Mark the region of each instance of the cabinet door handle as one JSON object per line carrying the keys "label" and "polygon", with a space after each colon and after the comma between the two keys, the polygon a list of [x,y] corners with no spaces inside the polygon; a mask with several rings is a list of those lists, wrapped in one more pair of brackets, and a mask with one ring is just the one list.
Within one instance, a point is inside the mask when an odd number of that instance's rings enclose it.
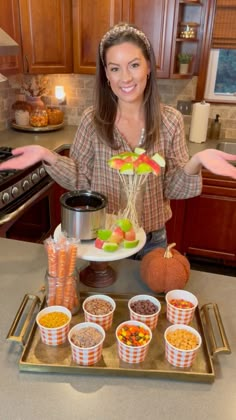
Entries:
{"label": "cabinet door handle", "polygon": [[24,65],[25,69],[25,72],[28,73],[29,73],[29,60],[27,55],[25,55],[25,67]]}

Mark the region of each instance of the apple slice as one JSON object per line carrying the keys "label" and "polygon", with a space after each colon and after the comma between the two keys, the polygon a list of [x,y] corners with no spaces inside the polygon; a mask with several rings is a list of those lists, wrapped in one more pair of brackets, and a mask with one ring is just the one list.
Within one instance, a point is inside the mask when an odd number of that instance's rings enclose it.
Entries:
{"label": "apple slice", "polygon": [[152,157],[151,159],[155,161],[160,167],[165,167],[166,164],[164,159],[159,153],[155,153]]}
{"label": "apple slice", "polygon": [[120,158],[126,160],[130,158],[132,158],[134,160],[138,157],[136,153],[134,152],[130,152],[126,151],[128,152],[122,152],[118,155],[119,157]]}
{"label": "apple slice", "polygon": [[130,241],[132,241],[136,239],[136,233],[134,229],[132,227],[129,231],[124,233],[124,239]]}
{"label": "apple slice", "polygon": [[132,224],[130,220],[128,219],[119,219],[116,221],[116,225],[120,227],[121,228],[123,232],[127,232],[132,228]]}
{"label": "apple slice", "polygon": [[124,237],[123,238],[123,233],[122,231],[122,235],[117,232],[112,232],[111,236],[107,239],[107,242],[111,242],[119,244],[123,241]]}
{"label": "apple slice", "polygon": [[136,155],[128,156],[125,158],[124,157],[124,162],[128,162],[127,163],[131,162],[131,163],[135,161],[136,161],[136,160],[138,157],[138,155],[134,154]]}
{"label": "apple slice", "polygon": [[124,240],[123,243],[123,247],[127,249],[128,248],[134,248],[138,245],[139,241],[139,239],[137,239],[132,241]]}
{"label": "apple slice", "polygon": [[145,154],[146,153],[145,149],[137,147],[138,148],[135,148],[134,152],[138,155]]}
{"label": "apple slice", "polygon": [[113,232],[118,234],[124,237],[124,233],[120,227],[121,226],[116,226],[113,230]]}
{"label": "apple slice", "polygon": [[123,163],[123,164],[119,170],[121,174],[130,175],[134,174],[134,167],[133,163],[129,162],[131,163]]}
{"label": "apple slice", "polygon": [[[135,169],[139,167],[140,164],[145,163],[149,165],[152,169],[152,172],[157,175],[160,171],[160,167],[155,161],[145,154],[141,154],[138,158],[134,163],[134,165]],[[147,171],[147,173],[149,172],[151,171]]]}
{"label": "apple slice", "polygon": [[97,232],[97,237],[102,240],[105,241],[110,238],[111,234],[112,236],[112,231],[107,229],[99,229]]}
{"label": "apple slice", "polygon": [[102,248],[104,244],[104,241],[98,238],[96,238],[95,243],[95,247],[99,249],[103,249]]}
{"label": "apple slice", "polygon": [[118,170],[122,167],[123,164],[124,166],[124,160],[119,158],[113,159],[112,158],[108,160],[108,164],[111,168],[115,169],[119,169]]}
{"label": "apple slice", "polygon": [[140,163],[136,169],[135,170],[136,174],[140,175],[150,173],[154,172],[153,171],[150,165],[146,163]]}
{"label": "apple slice", "polygon": [[114,252],[118,250],[119,246],[117,243],[111,243],[105,242],[102,247],[103,250],[109,252]]}
{"label": "apple slice", "polygon": [[129,159],[135,160],[138,156],[136,153],[132,152],[124,151],[126,152],[121,152],[120,154],[112,156],[109,160],[110,161],[120,159],[124,160],[128,159],[129,162]]}
{"label": "apple slice", "polygon": [[121,155],[119,154],[120,155],[115,155],[110,158],[109,161],[120,159],[122,159]]}

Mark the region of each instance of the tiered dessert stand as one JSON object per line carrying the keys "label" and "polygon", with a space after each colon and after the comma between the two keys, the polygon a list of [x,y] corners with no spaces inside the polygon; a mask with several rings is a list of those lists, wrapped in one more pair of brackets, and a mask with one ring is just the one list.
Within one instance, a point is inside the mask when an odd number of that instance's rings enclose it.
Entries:
{"label": "tiered dessert stand", "polygon": [[[107,252],[101,249],[96,248],[94,244],[94,240],[85,241],[81,241],[78,245],[78,252],[77,256],[81,259],[89,262],[88,266],[80,271],[80,281],[87,286],[99,288],[108,286],[115,282],[116,278],[116,273],[114,269],[109,265],[109,261],[110,262],[127,258],[133,255],[142,249],[145,244],[146,240],[146,235],[143,229],[141,227],[136,233],[136,238],[140,240],[138,244],[135,248],[126,249],[121,246],[117,251],[111,252]],[[54,239],[58,240],[62,234],[61,229],[61,225],[58,225],[54,233]]]}

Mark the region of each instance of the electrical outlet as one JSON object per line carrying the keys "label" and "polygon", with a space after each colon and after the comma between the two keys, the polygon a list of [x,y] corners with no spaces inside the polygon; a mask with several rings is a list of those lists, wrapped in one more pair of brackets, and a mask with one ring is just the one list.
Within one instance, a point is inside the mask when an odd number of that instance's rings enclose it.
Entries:
{"label": "electrical outlet", "polygon": [[184,115],[191,115],[192,108],[192,104],[191,101],[183,101],[179,100],[178,102],[177,100],[177,109]]}

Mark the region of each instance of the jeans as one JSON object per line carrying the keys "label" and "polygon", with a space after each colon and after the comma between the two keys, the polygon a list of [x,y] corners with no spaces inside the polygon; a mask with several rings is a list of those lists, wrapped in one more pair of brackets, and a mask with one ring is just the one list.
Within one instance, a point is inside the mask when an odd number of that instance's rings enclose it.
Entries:
{"label": "jeans", "polygon": [[149,252],[155,249],[156,248],[166,248],[167,246],[167,238],[165,226],[164,228],[148,233],[146,242],[144,246],[139,252],[134,255],[130,257],[131,259],[140,260]]}

